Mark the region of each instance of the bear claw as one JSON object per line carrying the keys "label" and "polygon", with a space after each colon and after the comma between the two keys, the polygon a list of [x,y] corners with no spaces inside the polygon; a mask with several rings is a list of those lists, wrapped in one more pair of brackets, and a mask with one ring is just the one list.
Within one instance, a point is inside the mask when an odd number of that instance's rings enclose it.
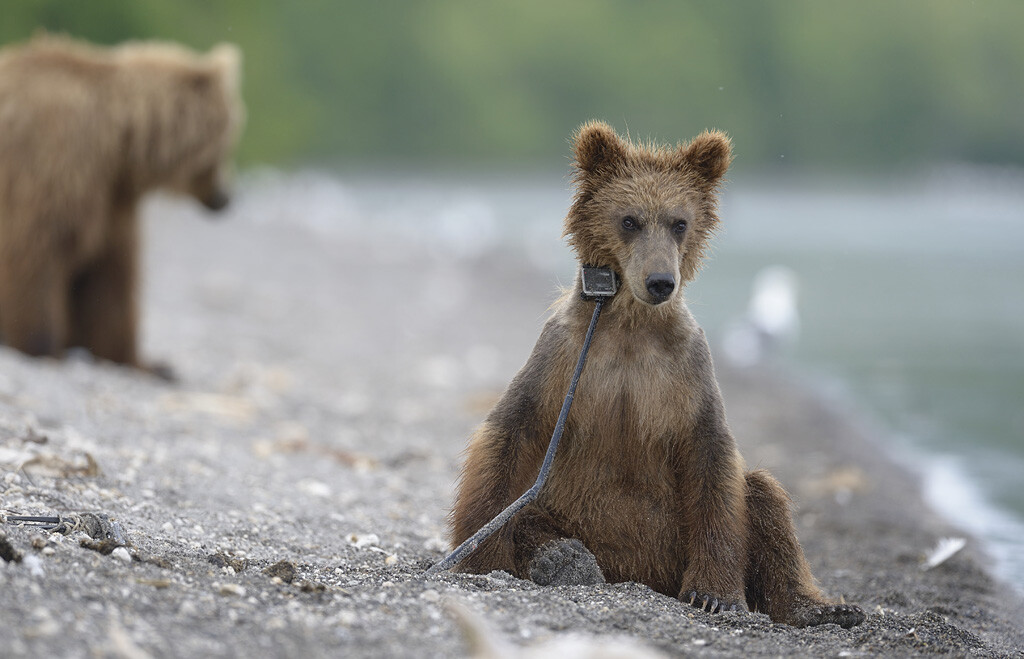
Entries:
{"label": "bear claw", "polygon": [[606,582],[593,554],[578,540],[574,539],[550,541],[537,549],[529,565],[529,574],[532,581],[542,586],[579,585],[592,585]]}
{"label": "bear claw", "polygon": [[741,612],[744,610],[742,606],[735,602],[730,602],[720,601],[718,598],[695,591],[691,591],[680,597],[684,602],[701,610],[711,613],[734,612]]}

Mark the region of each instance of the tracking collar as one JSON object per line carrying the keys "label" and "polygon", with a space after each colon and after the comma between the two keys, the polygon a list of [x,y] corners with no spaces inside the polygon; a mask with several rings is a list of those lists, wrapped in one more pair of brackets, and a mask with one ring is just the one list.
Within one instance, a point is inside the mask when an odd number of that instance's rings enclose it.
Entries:
{"label": "tracking collar", "polygon": [[581,265],[581,280],[582,284],[581,299],[589,301],[610,298],[616,294],[619,284],[619,278],[615,271],[607,267]]}

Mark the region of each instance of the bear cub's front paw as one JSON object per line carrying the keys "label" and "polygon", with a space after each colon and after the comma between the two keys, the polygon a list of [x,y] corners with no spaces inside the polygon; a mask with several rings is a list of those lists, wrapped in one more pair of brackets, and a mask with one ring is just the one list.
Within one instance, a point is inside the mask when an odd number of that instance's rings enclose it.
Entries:
{"label": "bear cub's front paw", "polygon": [[562,539],[549,542],[537,549],[528,567],[530,578],[534,583],[543,586],[582,585],[592,585],[606,582],[594,555],[577,539]]}

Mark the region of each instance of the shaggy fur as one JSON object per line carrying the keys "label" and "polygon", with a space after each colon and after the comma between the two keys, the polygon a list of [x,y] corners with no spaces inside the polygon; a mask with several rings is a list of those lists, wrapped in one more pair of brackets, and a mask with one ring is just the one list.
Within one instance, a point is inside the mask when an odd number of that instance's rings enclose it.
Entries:
{"label": "shaggy fur", "polygon": [[[732,157],[730,143],[723,133],[706,132],[676,149],[632,145],[603,123],[589,123],[575,135],[576,197],[565,223],[565,232],[582,263],[612,267],[623,279],[623,289],[605,306],[549,480],[537,498],[458,566],[463,571],[484,573],[499,569],[542,583],[564,583],[574,573],[580,583],[636,581],[710,611],[753,609],[767,613],[775,620],[799,626],[827,623],[857,625],[865,617],[858,607],[829,603],[817,588],[796,538],[786,493],[766,471],[747,472],[728,426],[706,339],[685,306],[679,289],[697,273],[705,246],[717,223],[717,189]],[[578,279],[574,289],[560,298],[529,359],[470,442],[451,520],[453,544],[461,543],[526,490],[537,475],[594,307],[581,299]],[[597,570],[585,560],[596,556]]]}
{"label": "shaggy fur", "polygon": [[157,187],[188,193],[214,211],[226,205],[225,166],[242,125],[244,112],[239,93],[240,53],[233,45],[220,45],[204,56],[172,44],[130,43],[107,49],[56,36],[44,36],[0,52],[0,341],[31,355],[59,356],[68,346],[83,346],[99,357],[138,367],[137,340],[139,245],[137,206],[143,194]]}

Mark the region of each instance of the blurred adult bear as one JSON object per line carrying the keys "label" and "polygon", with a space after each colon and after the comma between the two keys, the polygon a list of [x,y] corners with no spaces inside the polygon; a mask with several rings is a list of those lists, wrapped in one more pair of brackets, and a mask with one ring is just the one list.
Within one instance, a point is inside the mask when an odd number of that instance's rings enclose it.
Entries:
{"label": "blurred adult bear", "polygon": [[66,38],[47,35],[0,51],[0,341],[30,355],[60,356],[70,346],[83,346],[97,357],[145,369],[138,356],[139,225],[137,211],[140,198],[151,189],[163,188],[190,194],[211,210],[221,210],[229,201],[225,185],[226,167],[245,117],[239,89],[241,55],[235,46],[223,44],[202,55],[171,43],[131,42],[109,49]]}

